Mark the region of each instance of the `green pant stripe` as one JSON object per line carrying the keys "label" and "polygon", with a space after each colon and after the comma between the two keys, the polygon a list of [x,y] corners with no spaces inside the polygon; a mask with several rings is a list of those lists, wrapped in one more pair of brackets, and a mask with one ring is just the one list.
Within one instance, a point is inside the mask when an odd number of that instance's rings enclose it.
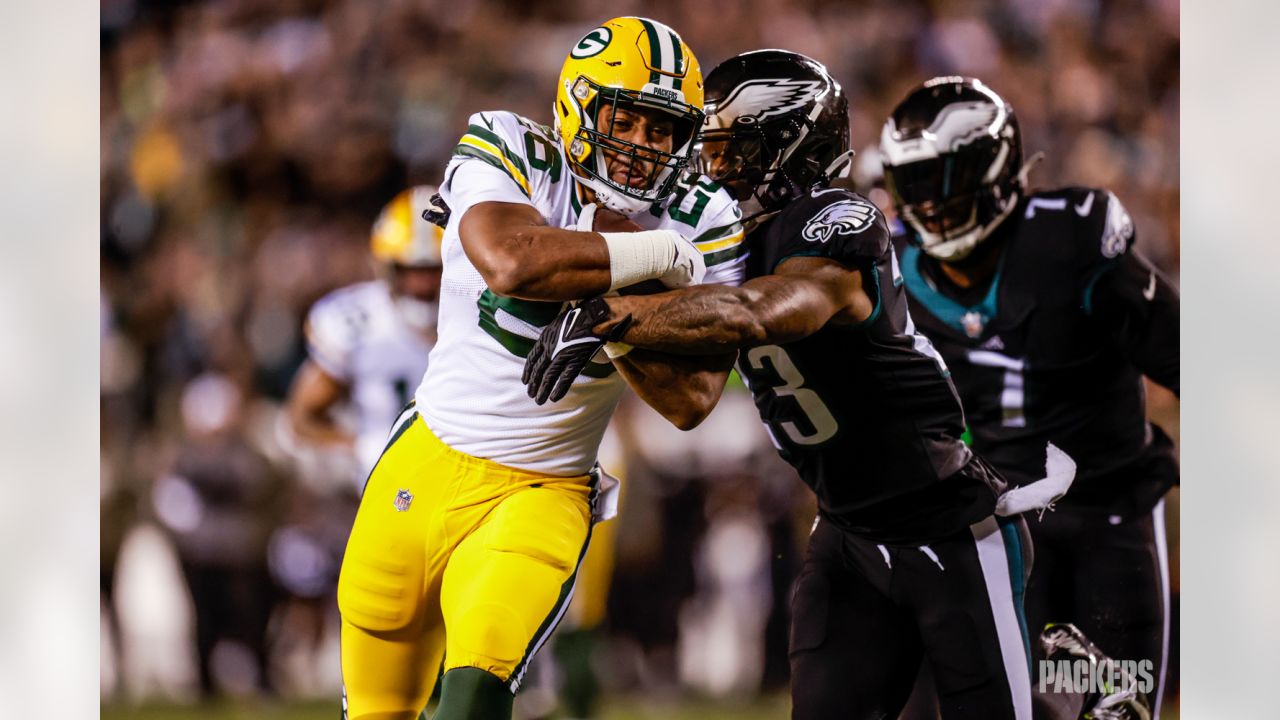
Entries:
{"label": "green pant stripe", "polygon": [[[578,557],[574,571],[562,585],[558,599],[549,613],[533,636],[522,659],[514,668],[508,680],[509,687],[513,693],[517,691],[529,664],[536,653],[544,644],[561,620],[571,598],[582,563],[589,547],[593,525],[589,518],[587,534]],[[591,489],[588,499],[588,511],[594,516],[598,489],[598,478],[593,470],[591,474]]]}
{"label": "green pant stripe", "polygon": [[[380,463],[382,458],[395,442],[411,427],[413,422],[418,417],[418,413],[415,409],[407,419],[402,422],[395,430],[386,444],[375,465],[371,468],[361,489],[361,497],[363,495],[368,483],[377,467]],[[402,414],[415,404],[412,400],[402,411]]]}

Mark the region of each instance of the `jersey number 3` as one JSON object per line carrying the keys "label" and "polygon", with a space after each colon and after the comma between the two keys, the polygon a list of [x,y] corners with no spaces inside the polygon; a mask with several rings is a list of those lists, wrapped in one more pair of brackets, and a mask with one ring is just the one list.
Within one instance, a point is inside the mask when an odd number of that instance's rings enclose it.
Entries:
{"label": "jersey number 3", "polygon": [[838,429],[838,422],[816,392],[803,386],[804,379],[799,370],[781,347],[773,345],[752,348],[747,354],[747,359],[753,369],[760,371],[766,370],[766,360],[783,383],[772,388],[778,397],[793,397],[814,431],[807,434],[791,421],[781,421],[779,426],[792,442],[801,445],[816,445],[833,437]]}

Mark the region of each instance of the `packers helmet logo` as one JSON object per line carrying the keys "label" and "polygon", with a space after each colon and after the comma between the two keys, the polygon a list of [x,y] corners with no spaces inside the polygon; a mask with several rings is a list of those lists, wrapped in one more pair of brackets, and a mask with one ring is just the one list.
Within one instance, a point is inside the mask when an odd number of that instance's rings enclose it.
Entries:
{"label": "packers helmet logo", "polygon": [[806,224],[801,233],[802,238],[809,242],[827,243],[835,234],[850,235],[861,233],[872,225],[876,214],[875,208],[869,204],[858,200],[842,200],[826,207]]}
{"label": "packers helmet logo", "polygon": [[602,26],[591,31],[584,36],[573,49],[570,54],[574,59],[585,59],[596,55],[603,51],[609,44],[612,38],[612,33],[610,29]]}

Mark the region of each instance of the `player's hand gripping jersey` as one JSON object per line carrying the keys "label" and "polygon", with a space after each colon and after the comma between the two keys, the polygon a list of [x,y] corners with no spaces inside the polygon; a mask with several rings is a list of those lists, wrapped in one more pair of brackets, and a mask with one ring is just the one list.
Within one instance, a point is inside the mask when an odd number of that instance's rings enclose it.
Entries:
{"label": "player's hand gripping jersey", "polygon": [[[1131,252],[1136,234],[1130,217],[1113,193],[1095,188],[1070,188],[1033,194],[1021,203],[997,233],[1007,234],[999,268],[984,297],[969,306],[940,291],[917,247],[903,243],[901,260],[916,319],[949,362],[962,395],[975,449],[993,462],[1014,485],[1035,480],[1043,467],[1045,442],[1051,440],[1079,462],[1079,477],[1064,502],[1103,505],[1131,493],[1120,493],[1107,478],[1127,467],[1124,483],[1134,485],[1136,507],[1112,508],[1117,512],[1145,512],[1177,478],[1169,438],[1146,421],[1142,373],[1177,393],[1179,386],[1177,294],[1140,255]],[[1147,471],[1132,473],[1136,462],[1146,463]]]}
{"label": "player's hand gripping jersey", "polygon": [[[495,295],[463,251],[457,225],[472,205],[488,201],[530,204],[553,226],[575,227],[584,203],[583,189],[566,167],[565,156],[551,129],[508,112],[484,112],[473,115],[446,171],[440,192],[452,211],[443,241],[444,269],[437,343],[427,372],[416,394],[419,412],[436,435],[454,450],[518,468],[562,476],[582,475],[591,468],[605,428],[625,385],[606,358],[588,365],[561,401],[540,406],[529,398],[521,379],[524,362],[541,329],[558,315],[563,303],[529,301]],[[646,230],[671,229],[694,241],[708,266],[705,282],[738,284],[743,280],[745,249],[737,205],[726,191],[703,176],[684,176],[673,194],[631,218]]]}
{"label": "player's hand gripping jersey", "polygon": [[411,392],[427,368],[431,344],[425,335],[403,321],[385,282],[369,281],[334,290],[316,302],[308,314],[306,329],[309,356],[326,374],[350,386],[350,398],[356,412],[356,452],[360,467],[358,480],[363,483],[386,443],[388,429],[411,398]]}

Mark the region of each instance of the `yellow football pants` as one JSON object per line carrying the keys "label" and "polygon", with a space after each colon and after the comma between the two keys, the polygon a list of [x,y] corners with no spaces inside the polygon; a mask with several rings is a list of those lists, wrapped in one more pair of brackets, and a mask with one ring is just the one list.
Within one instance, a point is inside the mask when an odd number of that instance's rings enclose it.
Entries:
{"label": "yellow football pants", "polygon": [[516,691],[531,658],[546,640],[566,609],[589,538],[595,485],[590,476],[555,477],[519,470],[456,452],[437,439],[416,412],[398,427],[368,480],[347,546],[338,586],[338,604],[342,615],[341,656],[347,717],[352,720],[415,720],[430,697],[439,668],[475,667],[492,673]]}

